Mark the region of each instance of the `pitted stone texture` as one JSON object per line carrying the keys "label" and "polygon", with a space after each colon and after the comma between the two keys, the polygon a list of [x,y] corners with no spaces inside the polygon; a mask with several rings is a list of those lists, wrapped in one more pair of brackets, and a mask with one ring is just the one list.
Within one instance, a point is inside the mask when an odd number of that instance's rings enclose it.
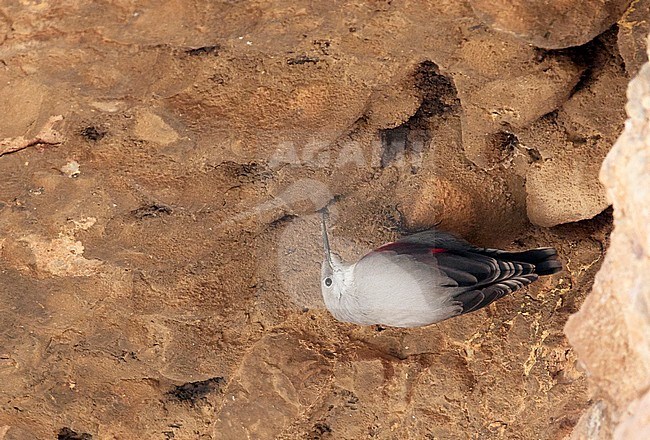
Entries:
{"label": "pitted stone texture", "polygon": [[463,111],[462,116],[463,145],[467,158],[482,168],[491,168],[507,159],[509,152],[507,142],[502,141],[503,135],[515,132],[528,126],[542,116],[559,108],[570,96],[573,89],[580,80],[584,67],[567,56],[556,53],[543,55],[533,47],[509,35],[490,31],[478,32],[471,41],[464,42],[460,50],[467,57],[453,65],[451,71]]}
{"label": "pitted stone texture", "polygon": [[526,174],[527,212],[531,222],[544,227],[592,218],[607,208],[608,204],[603,186],[597,178],[600,165],[622,128],[625,116],[623,111],[626,80],[621,61],[612,39],[603,39],[594,52],[593,67],[588,77],[558,111],[532,124],[530,128],[520,133],[520,141],[523,146],[539,153],[539,159],[531,166]]}
{"label": "pitted stone texture", "polygon": [[627,72],[631,77],[636,75],[641,66],[648,60],[646,49],[648,34],[650,31],[650,0],[638,0],[633,2],[625,13],[618,22],[618,36],[617,40],[620,53],[625,62],[625,67]]}
{"label": "pitted stone texture", "polygon": [[[650,173],[650,64],[645,64],[628,88],[628,102],[626,109],[629,116],[622,134],[605,159],[600,176],[607,190],[608,197],[614,205],[615,227],[604,263],[596,278],[593,290],[579,311],[568,320],[565,330],[581,361],[588,371],[593,387],[607,403],[607,411],[616,426],[614,439],[646,438],[650,428],[648,397],[644,395],[650,386],[650,286]],[[574,434],[574,438],[584,438],[580,426]]]}
{"label": "pitted stone texture", "polygon": [[489,25],[496,29],[510,33],[535,46],[548,49],[560,49],[585,44],[610,27],[619,19],[632,0],[582,0],[578,1],[558,0],[541,2],[532,0],[518,0],[514,1],[504,0],[471,0],[470,2],[477,15]]}

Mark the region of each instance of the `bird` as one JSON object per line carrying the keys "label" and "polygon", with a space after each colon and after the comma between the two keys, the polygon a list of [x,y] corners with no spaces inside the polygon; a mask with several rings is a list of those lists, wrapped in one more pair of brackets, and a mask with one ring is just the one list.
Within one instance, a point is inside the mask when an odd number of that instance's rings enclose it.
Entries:
{"label": "bird", "polygon": [[322,238],[325,257],[321,266],[321,292],[326,307],[336,320],[361,325],[376,325],[405,328],[422,327],[482,309],[497,300],[535,281],[541,276],[551,275],[563,270],[555,248],[545,247],[516,252],[477,247],[449,233],[434,228],[407,236],[374,249],[352,264],[345,263],[338,254],[331,251],[329,241],[325,213],[322,217]]}

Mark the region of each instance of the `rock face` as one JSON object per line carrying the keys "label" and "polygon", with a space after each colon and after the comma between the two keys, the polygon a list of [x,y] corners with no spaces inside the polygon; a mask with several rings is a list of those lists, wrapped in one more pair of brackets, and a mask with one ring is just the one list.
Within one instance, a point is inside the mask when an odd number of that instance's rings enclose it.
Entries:
{"label": "rock face", "polygon": [[605,159],[600,175],[614,208],[614,229],[606,257],[596,279],[593,290],[577,314],[571,317],[566,326],[566,332],[580,359],[588,371],[594,396],[598,402],[583,418],[571,437],[577,439],[632,439],[646,439],[650,432],[650,326],[650,102],[650,64],[646,63],[629,85],[627,111],[629,117],[623,133]]}
{"label": "rock face", "polygon": [[540,2],[533,0],[518,0],[514,1],[500,0],[470,0],[471,5],[478,15],[488,24],[499,30],[508,32],[535,46],[548,49],[560,49],[585,44],[614,24],[621,16],[632,0],[582,0],[578,1],[556,0]]}
{"label": "rock face", "polygon": [[[340,0],[334,3],[308,0],[236,1],[193,0],[80,2],[79,0],[0,2],[0,111],[0,149],[0,440],[58,438],[129,439],[411,439],[456,438],[557,440],[570,432],[589,404],[585,378],[563,332],[566,317],[577,311],[600,264],[612,218],[596,170],[624,123],[624,87],[628,81],[614,28],[581,47],[547,51],[484,24],[467,2],[449,0],[418,2]],[[353,326],[335,321],[324,308],[320,294],[321,236],[318,209],[329,205],[332,246],[349,261],[407,232],[438,225],[480,245],[513,249],[556,246],[567,269],[475,313],[429,327],[411,330]],[[611,1],[586,18],[580,5],[553,10],[581,20],[575,34],[586,38],[609,22]],[[607,413],[605,403],[592,409],[589,421]]]}
{"label": "rock face", "polygon": [[[520,133],[522,144],[538,152],[543,159],[534,163],[526,172],[527,214],[532,223],[549,227],[559,224],[591,218],[604,210],[608,205],[604,189],[597,176],[602,161],[622,129],[624,117],[624,92],[627,82],[621,60],[618,54],[613,33],[595,43],[591,53],[592,66],[583,78],[580,85],[556,112],[536,121]],[[561,126],[561,130],[548,129]]]}
{"label": "rock face", "polygon": [[508,35],[501,35],[490,32],[478,32],[474,40],[464,42],[460,51],[465,57],[450,67],[461,108],[462,147],[466,158],[487,172],[502,167],[509,167],[525,181],[526,203],[528,219],[535,224],[546,227],[592,218],[608,206],[604,189],[597,177],[599,166],[624,125],[624,91],[627,84],[626,71],[618,50],[616,33],[609,31],[583,47],[564,52],[537,50]]}
{"label": "rock face", "polygon": [[621,18],[618,23],[618,41],[619,51],[625,62],[625,67],[630,77],[635,76],[639,69],[648,59],[646,51],[647,44],[647,37],[650,30],[650,23],[648,19],[650,15],[650,0],[637,0],[632,3],[629,8]]}

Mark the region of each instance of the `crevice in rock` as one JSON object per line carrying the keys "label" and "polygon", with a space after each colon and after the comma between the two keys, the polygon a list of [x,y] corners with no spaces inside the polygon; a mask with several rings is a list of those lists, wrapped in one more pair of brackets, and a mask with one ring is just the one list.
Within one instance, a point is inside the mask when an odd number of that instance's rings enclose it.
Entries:
{"label": "crevice in rock", "polygon": [[185,54],[192,56],[202,56],[211,55],[218,56],[223,47],[217,44],[215,45],[206,46],[195,48],[185,50]]}
{"label": "crevice in rock", "polygon": [[298,217],[297,215],[289,213],[287,213],[269,223],[269,228],[276,228],[281,226],[292,221]]}
{"label": "crevice in rock", "polygon": [[607,230],[607,234],[608,236],[613,224],[613,209],[611,205],[597,215],[592,218],[558,225],[550,229],[555,232],[565,234],[568,236],[575,236],[578,231],[596,231],[604,229]]}
{"label": "crevice in rock", "polygon": [[531,163],[541,161],[543,157],[542,156],[540,152],[537,148],[532,148],[526,147],[525,149]]}
{"label": "crevice in rock", "polygon": [[294,57],[287,59],[287,64],[290,65],[294,65],[311,64],[315,64],[321,61],[318,57],[311,56],[307,55],[299,55]]}
{"label": "crevice in rock", "polygon": [[59,432],[57,436],[57,440],[92,440],[92,435],[87,433],[78,433],[71,429],[67,427],[63,427]]}
{"label": "crevice in rock", "polygon": [[88,140],[95,142],[101,140],[107,133],[107,131],[93,125],[88,126],[79,131],[81,135]]}
{"label": "crevice in rock", "polygon": [[225,161],[214,167],[215,169],[223,173],[223,175],[230,179],[235,180],[241,184],[260,182],[264,182],[272,178],[274,173],[266,166],[257,162],[239,163],[232,161]]}
{"label": "crevice in rock", "polygon": [[391,129],[382,130],[380,134],[381,138],[382,148],[381,167],[385,168],[395,161],[398,155],[404,155],[407,150],[407,141],[409,129],[407,125],[402,125]]}
{"label": "crevice in rock", "polygon": [[404,123],[394,128],[381,130],[380,135],[382,146],[381,167],[386,168],[402,158],[410,159],[412,173],[417,173],[419,168],[417,159],[423,152],[431,139],[429,120],[433,117],[443,115],[457,110],[460,105],[456,89],[451,79],[441,74],[439,68],[434,62],[428,60],[422,62],[415,71],[413,75],[413,85],[421,97],[421,104],[414,114]]}
{"label": "crevice in rock", "polygon": [[173,213],[173,209],[169,206],[161,203],[150,203],[142,206],[136,209],[131,212],[134,217],[140,220],[147,218],[152,218],[159,217],[163,215],[169,215]]}
{"label": "crevice in rock", "polygon": [[513,156],[516,149],[519,145],[519,139],[514,133],[508,130],[502,130],[489,135],[489,141],[492,146],[492,150],[501,152],[499,153],[499,161],[502,161]]}
{"label": "crevice in rock", "polygon": [[225,384],[225,379],[222,377],[215,377],[203,381],[189,382],[175,387],[166,393],[175,400],[183,402],[188,402],[193,405],[214,391],[220,391],[223,384]]}
{"label": "crevice in rock", "polygon": [[612,27],[591,41],[583,45],[579,46],[562,49],[547,49],[536,48],[537,54],[537,61],[542,62],[549,57],[570,59],[569,60],[584,69],[577,84],[573,88],[570,93],[570,97],[579,92],[589,87],[593,82],[599,71],[615,57],[624,70],[624,63],[618,52],[617,45],[618,25],[614,24]]}
{"label": "crevice in rock", "polygon": [[310,440],[320,440],[324,438],[329,436],[332,432],[332,428],[328,424],[324,422],[316,422],[313,427],[309,437]]}
{"label": "crevice in rock", "polygon": [[441,74],[437,65],[431,61],[424,61],[419,66],[414,75],[414,82],[415,88],[421,93],[422,102],[415,115],[411,117],[407,123],[419,122],[423,119],[429,118],[433,116],[449,112],[459,106],[460,102],[457,96],[457,92],[452,80]]}

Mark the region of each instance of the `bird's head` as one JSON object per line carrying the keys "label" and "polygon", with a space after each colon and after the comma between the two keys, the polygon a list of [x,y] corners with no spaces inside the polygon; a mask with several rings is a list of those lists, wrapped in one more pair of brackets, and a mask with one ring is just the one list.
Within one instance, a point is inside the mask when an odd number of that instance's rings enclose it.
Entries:
{"label": "bird's head", "polygon": [[347,267],[338,255],[331,252],[328,237],[325,218],[324,214],[322,220],[323,236],[324,258],[321,268],[321,290],[323,298],[327,306],[331,309],[340,299],[344,292],[346,284],[346,280],[345,276],[347,271]]}

